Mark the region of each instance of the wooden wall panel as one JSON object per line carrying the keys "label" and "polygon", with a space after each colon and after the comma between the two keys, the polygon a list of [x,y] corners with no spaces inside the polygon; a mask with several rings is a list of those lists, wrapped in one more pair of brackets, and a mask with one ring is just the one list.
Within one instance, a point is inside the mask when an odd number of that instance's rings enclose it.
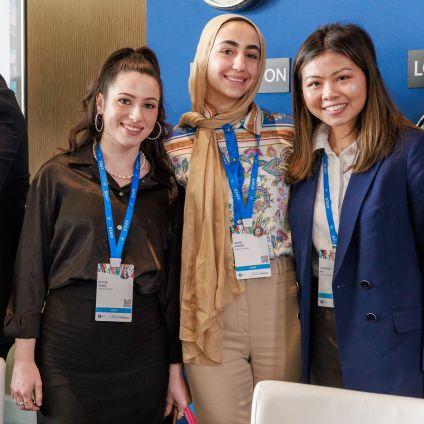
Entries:
{"label": "wooden wall panel", "polygon": [[146,43],[146,0],[27,0],[27,113],[29,133],[30,163],[30,171],[32,176],[46,160],[54,154],[57,147],[66,147],[69,128],[75,120],[81,107],[81,101],[87,86],[98,70],[103,61],[113,50],[123,47],[139,47]]}

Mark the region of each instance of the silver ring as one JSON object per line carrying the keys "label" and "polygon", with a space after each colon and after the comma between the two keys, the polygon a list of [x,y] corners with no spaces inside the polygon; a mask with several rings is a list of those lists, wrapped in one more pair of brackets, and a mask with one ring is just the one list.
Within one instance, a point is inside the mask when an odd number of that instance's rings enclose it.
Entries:
{"label": "silver ring", "polygon": [[16,400],[16,405],[19,406],[24,406],[25,402],[17,402]]}

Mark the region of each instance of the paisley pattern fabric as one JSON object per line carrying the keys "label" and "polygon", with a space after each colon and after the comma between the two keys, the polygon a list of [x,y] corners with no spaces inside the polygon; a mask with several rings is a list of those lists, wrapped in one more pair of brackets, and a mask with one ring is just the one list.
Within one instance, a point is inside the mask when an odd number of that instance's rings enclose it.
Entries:
{"label": "paisley pattern fabric", "polygon": [[[291,118],[285,115],[276,113],[268,113],[255,106],[244,119],[234,124],[239,148],[240,162],[243,166],[245,178],[243,188],[243,194],[246,200],[248,195],[252,166],[257,147],[257,134],[260,134],[259,153],[259,168],[253,215],[253,234],[258,235],[270,235],[275,257],[283,255],[291,255],[291,237],[288,222],[287,209],[288,205],[289,187],[285,184],[284,179],[288,159],[292,150],[291,145],[293,138],[293,127]],[[177,180],[185,186],[188,182],[191,151],[196,130],[190,127],[176,130],[166,146],[176,173]],[[216,129],[216,137],[220,149],[228,156],[224,135],[222,129]],[[229,227],[234,231],[233,212],[233,200],[230,188],[228,185],[230,217]]]}

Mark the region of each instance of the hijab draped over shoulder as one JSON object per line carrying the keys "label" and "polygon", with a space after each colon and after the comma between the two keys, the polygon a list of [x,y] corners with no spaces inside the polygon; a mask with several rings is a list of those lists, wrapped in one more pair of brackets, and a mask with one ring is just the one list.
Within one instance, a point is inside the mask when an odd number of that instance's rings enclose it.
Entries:
{"label": "hijab draped over shoulder", "polygon": [[[183,114],[178,126],[188,125],[197,129],[192,150],[185,204],[182,255],[181,290],[181,318],[180,335],[183,346],[184,362],[199,364],[220,364],[222,357],[223,324],[222,313],[225,305],[229,303],[244,290],[244,285],[235,278],[234,266],[229,225],[230,221],[226,175],[222,164],[214,129],[243,118],[247,113],[259,88],[264,70],[266,56],[264,39],[259,29],[250,20],[238,15],[227,14],[217,16],[208,22],[201,35],[189,80],[189,89],[193,111]],[[245,95],[238,100],[231,110],[219,113],[211,117],[205,116],[205,96],[208,60],[217,34],[223,25],[231,20],[241,20],[253,26],[257,32],[260,42],[260,60],[257,80]]]}

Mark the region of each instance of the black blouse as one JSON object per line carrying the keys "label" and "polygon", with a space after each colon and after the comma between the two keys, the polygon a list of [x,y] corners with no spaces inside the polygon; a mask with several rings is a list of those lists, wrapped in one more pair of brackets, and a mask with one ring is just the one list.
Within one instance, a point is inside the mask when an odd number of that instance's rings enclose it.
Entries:
{"label": "black blouse", "polygon": [[[22,338],[39,337],[41,315],[47,292],[67,285],[77,280],[97,281],[97,263],[109,262],[110,254],[105,222],[105,215],[98,168],[89,145],[76,152],[60,154],[43,165],[33,181],[28,194],[26,213],[17,255],[13,290],[5,322],[5,333],[13,337]],[[179,340],[179,284],[184,194],[173,176],[160,169],[150,160],[152,167],[150,172],[140,180],[133,218],[123,252],[122,262],[135,265],[134,285],[140,294],[159,293],[169,337],[170,363],[181,362],[181,346]],[[108,175],[115,230],[117,237],[127,209],[131,185],[121,187]]]}

